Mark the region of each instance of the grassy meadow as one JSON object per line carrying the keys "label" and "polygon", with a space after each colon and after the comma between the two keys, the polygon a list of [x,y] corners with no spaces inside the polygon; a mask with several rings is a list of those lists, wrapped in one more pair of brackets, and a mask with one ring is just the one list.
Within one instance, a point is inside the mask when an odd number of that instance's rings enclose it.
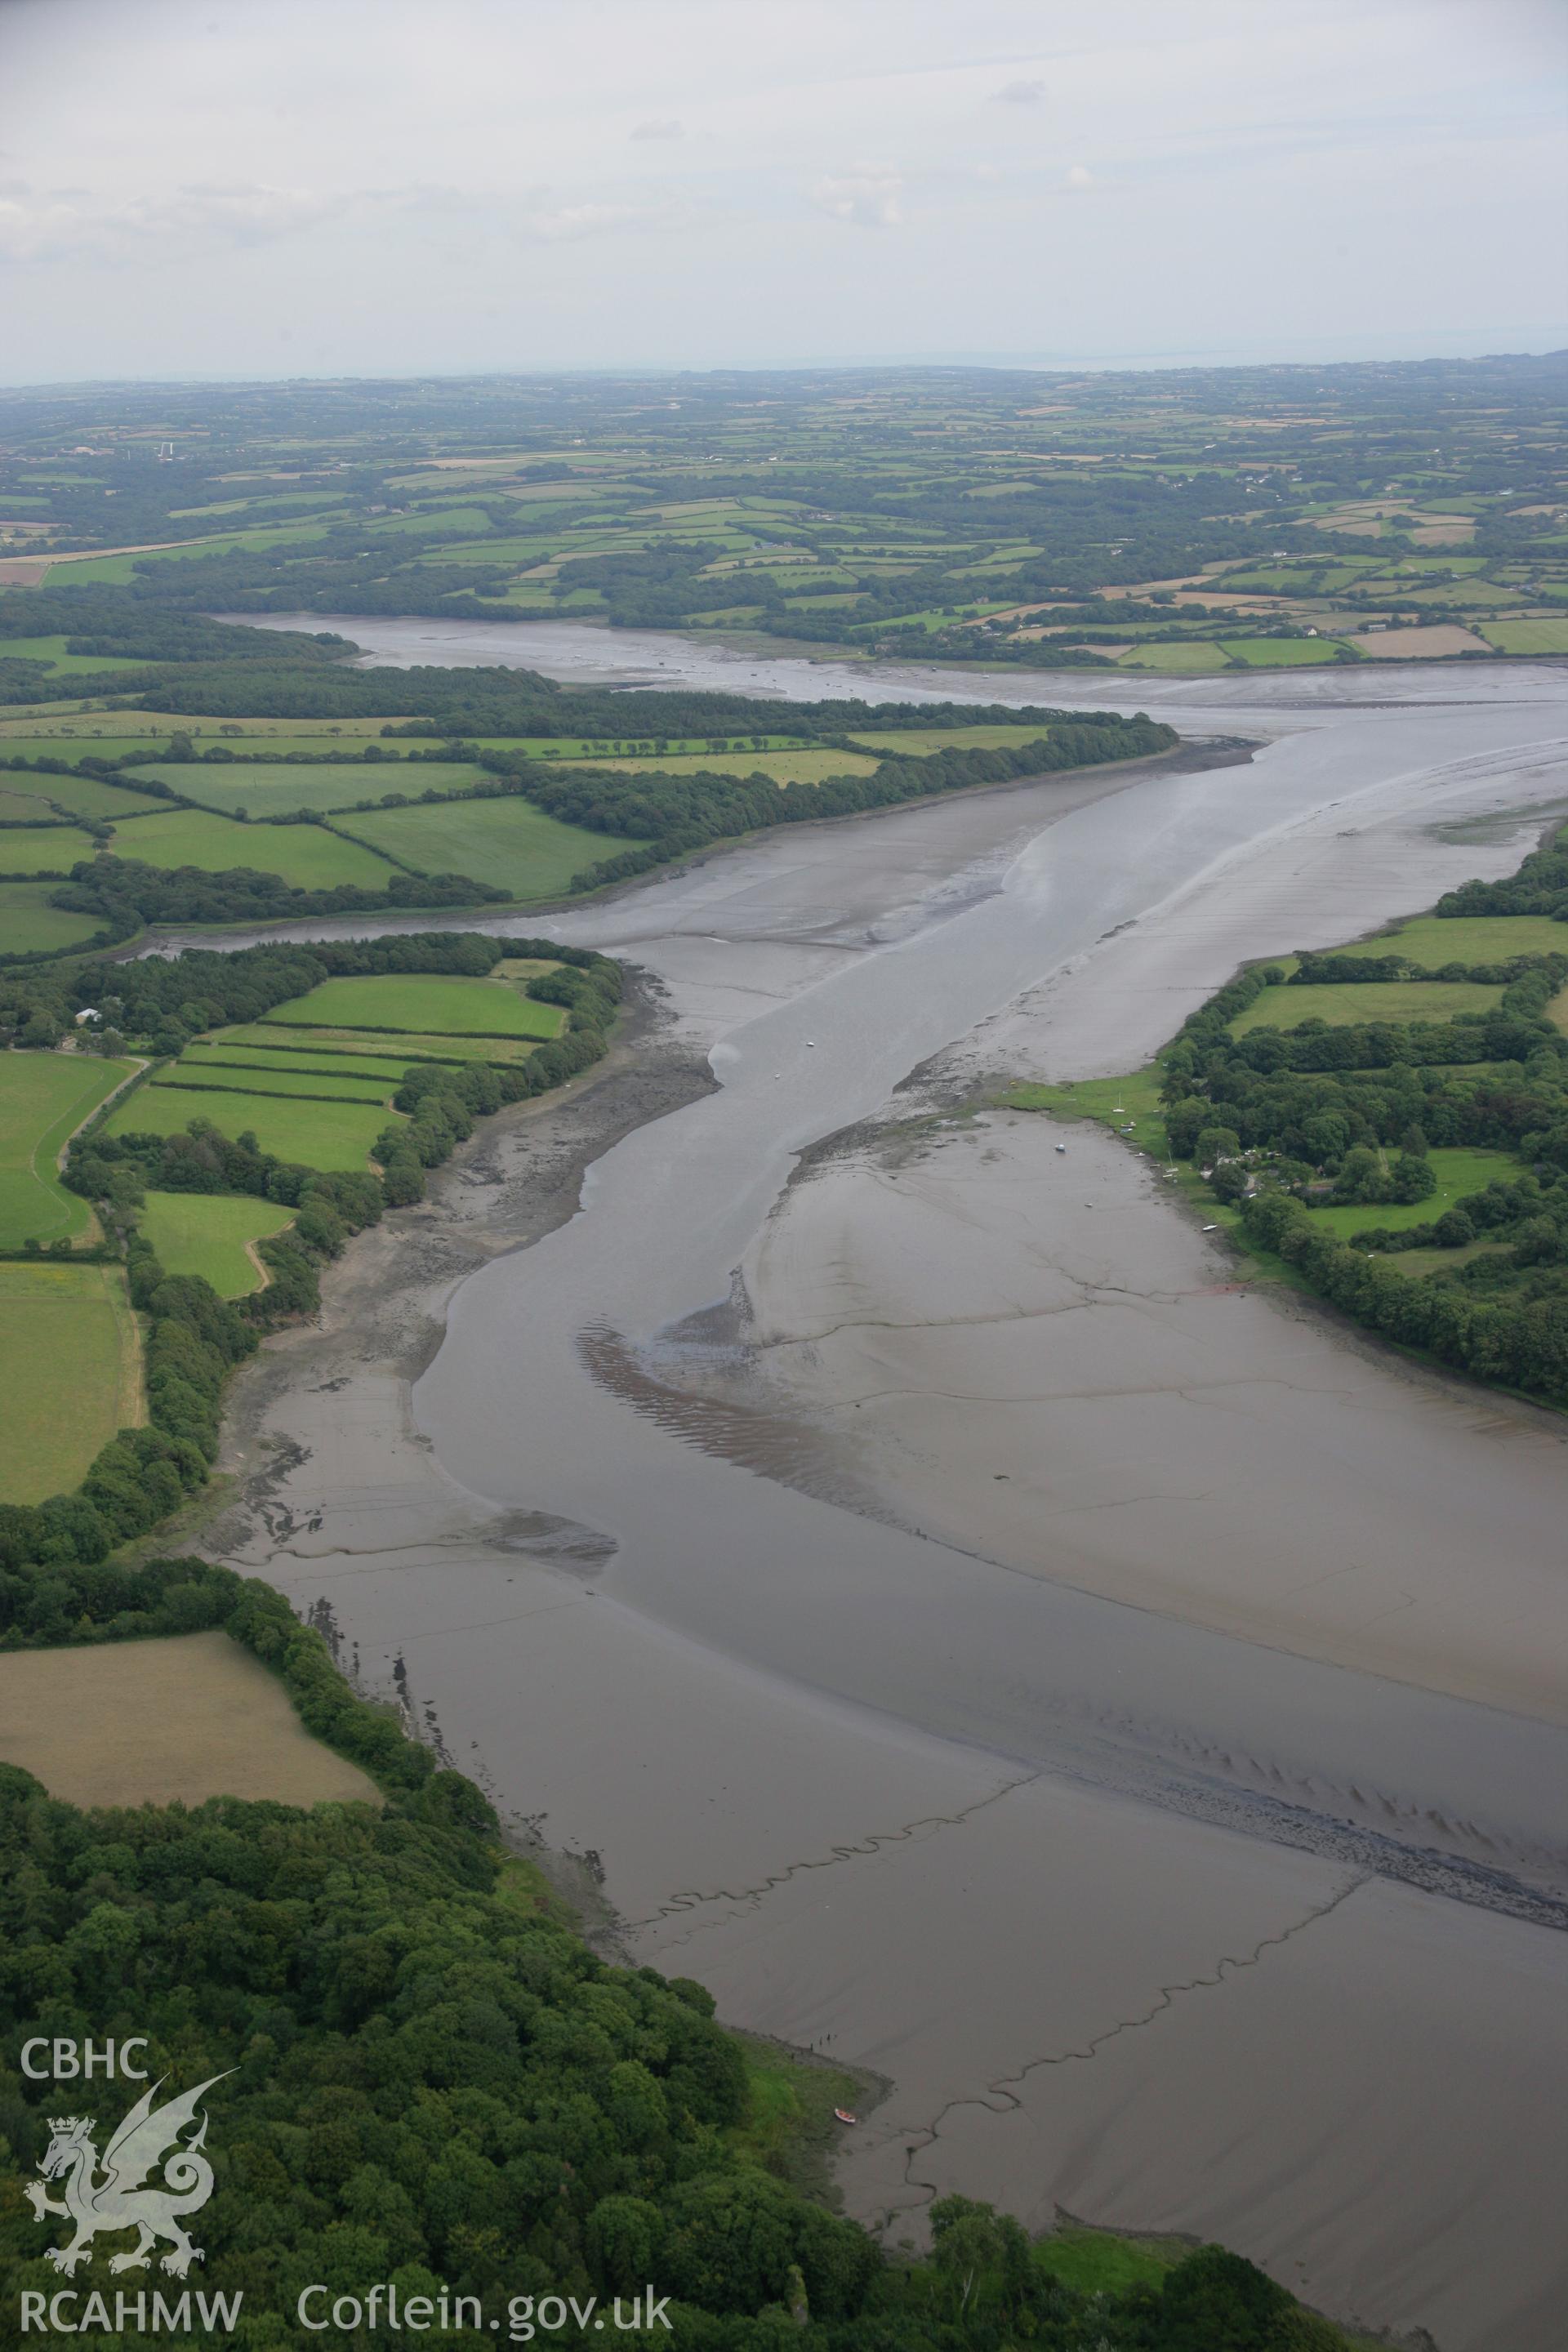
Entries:
{"label": "grassy meadow", "polygon": [[131,1072],[134,1065],[80,1054],[10,1051],[0,1054],[0,1246],[14,1247],[35,1238],[45,1244],[85,1232],[90,1220],[87,1203],[62,1187],[56,1163],[69,1137]]}
{"label": "grassy meadow", "polygon": [[330,979],[307,993],[276,1008],[258,1028],[304,1026],[460,1037],[546,1038],[559,1035],[564,1017],[562,1008],[534,1002],[505,981],[412,974]]}
{"label": "grassy meadow", "polygon": [[353,808],[357,803],[398,791],[416,800],[426,790],[448,791],[479,782],[485,772],[469,762],[389,761],[295,763],[249,760],[231,762],[207,761],[157,763],[135,771],[169,784],[185,799],[226,816],[244,808],[252,819],[290,814],[303,808],[325,812]]}
{"label": "grassy meadow", "polygon": [[141,670],[147,666],[140,660],[123,656],[75,655],[68,650],[68,635],[63,634],[30,638],[0,638],[0,660],[20,660],[44,662],[57,675]]}
{"label": "grassy meadow", "polygon": [[646,845],[622,836],[609,836],[557,821],[518,796],[384,810],[338,818],[335,830],[347,841],[364,844],[412,870],[427,875],[452,873],[493,883],[520,901],[563,896],[578,872],[614,856]]}
{"label": "grassy meadow", "polygon": [[77,1486],[97,1454],[120,1428],[142,1422],[139,1338],[121,1269],[116,1265],[48,1261],[0,1263],[0,1503],[37,1503]]}
{"label": "grassy meadow", "polygon": [[[156,810],[165,804],[153,795],[121,788],[84,774],[65,774],[0,768],[0,790],[36,804],[20,812],[51,822],[58,813],[89,818],[113,818]],[[48,747],[42,747],[42,757],[57,756]],[[6,747],[0,743],[0,758],[6,756]]]}
{"label": "grassy meadow", "polygon": [[1313,1220],[1345,1242],[1361,1230],[1378,1227],[1398,1232],[1436,1221],[1463,1197],[1480,1192],[1495,1180],[1510,1181],[1520,1172],[1517,1160],[1506,1152],[1487,1150],[1434,1148],[1427,1153],[1429,1164],[1438,1180],[1436,1192],[1414,1204],[1383,1202],[1372,1205],[1314,1206]]}
{"label": "grassy meadow", "polygon": [[1549,916],[1491,916],[1443,918],[1426,914],[1410,919],[1391,931],[1332,950],[1338,956],[1404,955],[1425,969],[1436,970],[1453,961],[1471,965],[1507,961],[1521,955],[1568,953],[1568,926]]}
{"label": "grassy meadow", "polygon": [[0,963],[7,957],[60,953],[81,944],[103,928],[101,917],[64,911],[50,905],[49,895],[58,886],[51,881],[0,881]]}
{"label": "grassy meadow", "polygon": [[247,1066],[239,1062],[223,1063],[183,1054],[173,1073],[160,1073],[151,1083],[153,1087],[176,1087],[187,1090],[216,1088],[221,1091],[251,1093],[273,1097],[296,1097],[318,1100],[373,1103],[387,1101],[399,1081],[399,1073],[391,1073],[374,1077],[342,1075],[331,1069],[304,1069],[287,1073]]}
{"label": "grassy meadow", "polygon": [[242,1090],[195,1087],[167,1082],[147,1084],[111,1113],[106,1126],[111,1134],[134,1132],[167,1135],[183,1131],[193,1118],[206,1119],[230,1139],[253,1131],[262,1149],[289,1161],[329,1170],[362,1170],[369,1165],[374,1139],[401,1118],[377,1103],[358,1104],[307,1097],[261,1096]]}
{"label": "grassy meadow", "polygon": [[827,748],[800,747],[769,752],[731,751],[689,755],[612,757],[593,760],[591,765],[626,774],[658,774],[689,777],[705,772],[741,777],[763,774],[778,783],[818,783],[830,777],[875,772],[879,760],[867,754]]}
{"label": "grassy meadow", "polygon": [[298,1067],[335,1066],[346,1057],[362,1056],[387,1066],[390,1059],[399,1067],[420,1063],[459,1064],[472,1059],[500,1066],[528,1058],[538,1041],[534,1036],[457,1035],[425,1032],[394,1032],[384,1034],[347,1027],[278,1024],[276,1012],[264,1022],[217,1032],[209,1043],[226,1052],[261,1047],[271,1056],[287,1050]]}
{"label": "grassy meadow", "polygon": [[861,732],[858,730],[850,739],[854,743],[881,754],[924,757],[951,749],[1011,749],[1045,739],[1050,732],[1049,725],[1043,723],[1000,723],[961,728],[934,727]]}
{"label": "grassy meadow", "polygon": [[1497,651],[1514,656],[1558,656],[1568,654],[1568,618],[1549,617],[1486,623],[1480,633]]}
{"label": "grassy meadow", "polygon": [[1446,1020],[1458,1013],[1489,1012],[1500,1001],[1501,987],[1470,982],[1373,982],[1269,986],[1230,1025],[1231,1034],[1238,1037],[1263,1026],[1290,1030],[1313,1018],[1333,1026]]}
{"label": "grassy meadow", "polygon": [[1335,659],[1337,640],[1320,638],[1240,638],[1220,639],[1221,647],[1227,655],[1250,667],[1316,666]]}
{"label": "grassy meadow", "polygon": [[223,1298],[237,1298],[261,1287],[265,1273],[248,1245],[282,1231],[292,1221],[289,1208],[254,1197],[149,1192],[139,1218],[140,1231],[153,1244],[161,1264],[169,1275],[194,1275],[206,1279]]}
{"label": "grassy meadow", "polygon": [[183,810],[132,819],[116,828],[112,845],[114,855],[165,868],[193,867],[213,873],[245,867],[278,875],[291,887],[325,890],[345,883],[380,893],[389,879],[388,865],[373,852],[322,827],[311,825],[246,825],[203,810]]}
{"label": "grassy meadow", "polygon": [[18,877],[40,873],[67,874],[73,865],[94,855],[95,844],[92,837],[73,824],[41,824],[35,826],[20,825],[0,828],[0,875]]}
{"label": "grassy meadow", "polygon": [[406,1055],[397,1052],[397,1038],[382,1040],[388,1050],[379,1055],[355,1055],[329,1052],[300,1052],[285,1032],[277,1032],[278,1045],[264,1048],[240,1041],[233,1032],[219,1031],[209,1040],[194,1040],[181,1055],[181,1069],[188,1075],[203,1070],[268,1073],[279,1076],[336,1077],[378,1081],[387,1089],[395,1086],[408,1064]]}

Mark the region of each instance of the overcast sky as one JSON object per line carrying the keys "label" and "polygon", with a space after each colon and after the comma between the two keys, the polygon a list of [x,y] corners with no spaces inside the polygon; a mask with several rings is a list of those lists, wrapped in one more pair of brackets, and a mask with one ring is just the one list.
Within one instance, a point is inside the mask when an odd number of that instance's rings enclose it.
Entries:
{"label": "overcast sky", "polygon": [[136,376],[260,376],[947,358],[1149,362],[1458,354],[1568,344],[1563,267],[1568,0],[0,0],[0,376],[12,383]]}

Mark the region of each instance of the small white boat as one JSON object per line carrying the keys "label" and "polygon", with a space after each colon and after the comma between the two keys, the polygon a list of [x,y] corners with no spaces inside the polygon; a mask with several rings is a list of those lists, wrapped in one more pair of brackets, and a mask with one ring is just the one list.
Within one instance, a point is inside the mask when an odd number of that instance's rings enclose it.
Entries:
{"label": "small white boat", "polygon": [[858,2123],[858,2116],[850,2112],[839,2107],[835,2107],[834,2112],[836,2118],[845,2125],[852,2126]]}
{"label": "small white boat", "polygon": [[1212,1223],[1202,1225],[1200,1230],[1205,1234],[1212,1233],[1219,1229],[1217,1223]]}
{"label": "small white boat", "polygon": [[1067,1150],[1065,1143],[1058,1142],[1055,1148],[1056,1151],[1059,1155],[1065,1154]]}
{"label": "small white boat", "polygon": [[807,1049],[815,1049],[816,1041],[808,1038],[805,1042]]}

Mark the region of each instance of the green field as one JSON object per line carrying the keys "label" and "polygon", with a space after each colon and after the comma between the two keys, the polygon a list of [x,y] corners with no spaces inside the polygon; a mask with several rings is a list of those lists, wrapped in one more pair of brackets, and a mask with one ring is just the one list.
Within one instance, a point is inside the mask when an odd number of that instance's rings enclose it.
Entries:
{"label": "green field", "polygon": [[666,759],[706,755],[710,763],[715,758],[755,756],[756,751],[804,749],[794,737],[763,734],[756,746],[750,738],[713,738],[716,749],[710,751],[707,738],[696,737],[660,739],[665,746],[656,760],[648,748],[648,737],[615,739],[572,737],[544,738],[482,735],[466,739],[481,750],[504,751],[551,762],[582,761],[596,766],[637,757],[652,758],[654,765],[661,765]]}
{"label": "green field", "polygon": [[885,753],[913,757],[926,756],[950,749],[1011,749],[1045,739],[1050,731],[1047,723],[999,724],[962,727],[899,730],[855,734],[851,740],[856,743]]}
{"label": "green field", "polygon": [[168,760],[170,740],[174,732],[187,733],[200,751],[219,744],[238,750],[258,742],[264,748],[352,751],[365,741],[379,740],[384,726],[396,722],[372,717],[332,721],[313,718],[247,716],[236,719],[177,713],[150,713],[129,706],[103,710],[58,704],[0,713],[0,742],[72,760],[87,757],[108,760],[134,755],[145,762]]}
{"label": "green field", "polygon": [[1221,639],[1223,651],[1251,667],[1261,667],[1317,665],[1335,659],[1337,641],[1324,638],[1297,638],[1257,637]]}
{"label": "green field", "polygon": [[[53,803],[53,807],[36,805],[34,812],[41,818],[51,820],[58,809],[82,817],[115,817],[154,811],[164,804],[153,796],[132,790],[123,790],[86,775],[31,772],[0,767],[0,789],[7,793],[28,796],[35,804]],[[47,743],[16,748],[50,757],[64,756]],[[0,740],[0,759],[13,756],[12,747]]]}
{"label": "green field", "polygon": [[812,747],[768,752],[733,751],[676,756],[595,758],[589,765],[623,773],[690,776],[704,772],[743,777],[763,773],[777,783],[817,783],[832,776],[874,772],[879,761],[864,754]]}
{"label": "green field", "polygon": [[1196,640],[1181,644],[1165,643],[1137,646],[1122,657],[1118,666],[1124,669],[1202,673],[1227,667],[1228,657],[1217,644]]}
{"label": "green field", "polygon": [[184,1130],[193,1118],[206,1119],[230,1139],[253,1131],[262,1150],[289,1161],[325,1170],[359,1170],[369,1165],[371,1146],[386,1126],[398,1123],[399,1116],[378,1106],[259,1097],[241,1091],[192,1090],[148,1086],[110,1114],[108,1125],[110,1133],[138,1132],[168,1135]]}
{"label": "green field", "polygon": [[1568,655],[1568,618],[1545,618],[1487,623],[1480,632],[1487,641],[1501,652],[1511,655]]}
{"label": "green field", "polygon": [[1459,1013],[1485,1013],[1500,1002],[1501,988],[1479,982],[1395,982],[1383,983],[1318,984],[1268,987],[1249,1007],[1228,1025],[1233,1037],[1264,1026],[1292,1030],[1310,1019],[1321,1019],[1334,1026],[1375,1023],[1444,1021]]}
{"label": "green field", "polygon": [[20,882],[0,884],[0,957],[63,952],[89,939],[104,927],[101,917],[71,913],[52,907],[48,902],[49,893],[59,886],[53,882]]}
{"label": "green field", "polygon": [[1405,955],[1426,969],[1439,969],[1454,961],[1469,965],[1494,963],[1518,955],[1556,953],[1568,955],[1568,926],[1547,916],[1440,917],[1421,915],[1378,937],[1331,950],[1335,956],[1380,956],[1394,953]]}
{"label": "green field", "polygon": [[110,761],[139,751],[145,760],[166,755],[170,730],[166,727],[156,732],[129,733],[121,731],[138,713],[105,713],[95,720],[79,715],[52,720],[37,710],[30,715],[0,714],[0,757],[45,757],[75,764],[86,759]]}
{"label": "green field", "polygon": [[113,1265],[13,1263],[0,1264],[0,1502],[30,1505],[77,1486],[96,1454],[121,1428],[142,1421],[139,1340],[121,1268]]}
{"label": "green field", "polygon": [[225,1045],[261,1046],[272,1054],[288,1047],[307,1067],[320,1059],[334,1062],[342,1056],[383,1052],[395,1058],[399,1068],[417,1062],[455,1065],[475,1060],[505,1066],[528,1058],[538,1040],[533,1037],[466,1037],[437,1034],[395,1032],[379,1035],[337,1027],[285,1028],[260,1023],[218,1033]]}
{"label": "green field", "polygon": [[0,639],[0,660],[14,659],[46,662],[55,673],[86,673],[145,669],[144,661],[123,656],[100,656],[73,655],[67,651],[68,635],[63,634],[26,639]]}
{"label": "green field", "polygon": [[14,1247],[33,1237],[45,1243],[83,1232],[89,1222],[87,1203],[59,1184],[56,1162],[69,1136],[132,1071],[132,1064],[77,1054],[8,1051],[0,1055],[0,1245]]}
{"label": "green field", "polygon": [[356,1055],[291,1050],[285,1032],[272,1032],[277,1044],[260,1048],[238,1039],[233,1033],[220,1032],[211,1040],[193,1041],[181,1055],[182,1071],[230,1068],[253,1072],[270,1072],[284,1076],[344,1076],[379,1081],[386,1090],[395,1087],[408,1064],[394,1036],[384,1040],[387,1051],[379,1056],[367,1054]]}
{"label": "green field", "polygon": [[426,790],[447,791],[481,781],[485,772],[471,763],[404,761],[326,762],[304,764],[255,761],[226,762],[201,761],[149,764],[140,772],[166,783],[185,799],[225,815],[243,807],[252,819],[292,814],[301,809],[336,811],[398,791],[415,801]]}
{"label": "green field", "polygon": [[505,981],[408,974],[330,979],[306,994],[276,1007],[264,1024],[394,1032],[436,1036],[543,1038],[559,1034],[564,1017],[562,1008],[534,1002]]}
{"label": "green field", "polygon": [[262,1286],[262,1270],[246,1245],[279,1232],[292,1221],[289,1208],[252,1197],[149,1192],[139,1217],[139,1231],[152,1243],[160,1262],[170,1275],[194,1275],[206,1279],[224,1298],[237,1298]]}
{"label": "green field", "polygon": [[489,519],[484,509],[468,506],[416,509],[399,516],[391,516],[374,520],[364,527],[369,535],[375,537],[436,530],[460,532],[482,531],[489,529]]}
{"label": "green field", "polygon": [[1429,1163],[1438,1181],[1438,1191],[1415,1204],[1382,1203],[1311,1209],[1312,1219],[1343,1240],[1362,1230],[1378,1226],[1399,1232],[1435,1221],[1460,1199],[1484,1190],[1494,1179],[1511,1182],[1520,1173],[1519,1162],[1509,1153],[1481,1150],[1434,1149],[1428,1153]]}
{"label": "green field", "polygon": [[310,825],[244,825],[202,810],[177,810],[168,814],[132,819],[116,828],[112,843],[115,855],[167,869],[189,866],[214,873],[242,867],[275,874],[292,886],[319,890],[349,883],[374,892],[384,890],[390,877],[388,866],[372,852],[321,827]]}
{"label": "green field", "polygon": [[[326,534],[326,525],[303,522],[296,525],[282,524],[245,533],[232,533],[162,547],[152,547],[52,565],[48,583],[58,586],[63,580],[72,586],[98,584],[128,584],[137,577],[137,566],[188,561],[218,552],[256,551],[285,544],[292,546],[321,541]],[[138,662],[127,666],[141,668],[147,665]]]}
{"label": "green field", "polygon": [[90,835],[73,825],[0,827],[0,874],[14,875],[45,872],[68,873],[75,863],[92,856],[96,846]]}
{"label": "green field", "polygon": [[184,1090],[216,1088],[221,1091],[251,1093],[271,1097],[374,1103],[386,1103],[401,1078],[397,1072],[374,1077],[342,1075],[331,1070],[299,1069],[287,1073],[247,1066],[241,1064],[214,1066],[211,1063],[183,1055],[173,1071],[162,1073],[150,1083],[158,1089],[175,1087]]}
{"label": "green field", "polygon": [[516,900],[534,899],[564,894],[576,874],[595,863],[647,845],[617,835],[610,836],[558,822],[519,796],[391,810],[338,819],[337,830],[350,840],[363,843],[426,875],[454,874],[506,887]]}

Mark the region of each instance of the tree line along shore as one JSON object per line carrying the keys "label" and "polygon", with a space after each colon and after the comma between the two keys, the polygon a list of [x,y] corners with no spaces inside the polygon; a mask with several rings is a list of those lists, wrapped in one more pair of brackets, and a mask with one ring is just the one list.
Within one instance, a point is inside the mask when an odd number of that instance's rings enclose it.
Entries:
{"label": "tree line along shore", "polygon": [[[721,840],[782,824],[851,814],[956,790],[1151,755],[1174,747],[1174,731],[1142,715],[963,705],[802,704],[691,692],[626,694],[562,688],[529,671],[451,668],[375,675],[346,667],[348,642],[163,616],[150,636],[163,656],[136,696],[61,714],[41,708],[0,723],[0,966],[124,942],[147,926],[257,923],[345,914],[554,904],[627,878]],[[82,645],[147,644],[148,623],[100,590],[76,612]]]}
{"label": "tree line along shore", "polygon": [[1469,882],[1446,895],[1433,912],[1337,950],[1290,954],[1250,966],[1201,1007],[1147,1069],[1112,1079],[1062,1087],[1018,1086],[1006,1097],[1019,1107],[1100,1119],[1163,1168],[1166,1178],[1264,1274],[1311,1290],[1368,1329],[1432,1361],[1561,1408],[1568,1402],[1568,830],[1555,825],[1513,876],[1497,883]]}

